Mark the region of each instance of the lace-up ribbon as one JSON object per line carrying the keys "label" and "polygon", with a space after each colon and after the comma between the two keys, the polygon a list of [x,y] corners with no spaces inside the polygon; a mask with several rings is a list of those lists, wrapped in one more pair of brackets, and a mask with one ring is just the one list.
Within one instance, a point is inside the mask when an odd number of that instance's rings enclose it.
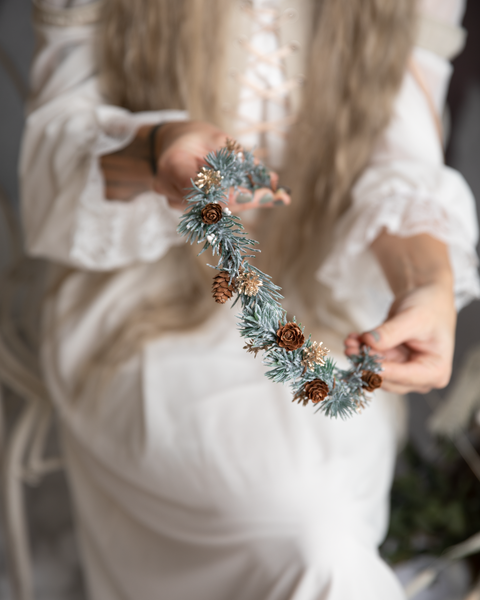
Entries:
{"label": "lace-up ribbon", "polygon": [[237,123],[237,137],[241,139],[248,135],[250,140],[255,140],[258,156],[264,158],[269,152],[270,140],[266,137],[272,134],[281,140],[271,140],[275,144],[285,139],[288,128],[295,121],[290,98],[291,93],[303,84],[303,79],[298,76],[288,78],[286,60],[290,55],[299,50],[299,43],[294,41],[281,44],[281,29],[284,22],[295,17],[295,11],[291,9],[283,11],[271,5],[258,1],[254,3],[245,2],[242,7],[250,17],[253,25],[250,37],[241,37],[238,41],[243,49],[248,53],[247,67],[245,73],[233,73],[242,90],[238,108],[234,116]]}

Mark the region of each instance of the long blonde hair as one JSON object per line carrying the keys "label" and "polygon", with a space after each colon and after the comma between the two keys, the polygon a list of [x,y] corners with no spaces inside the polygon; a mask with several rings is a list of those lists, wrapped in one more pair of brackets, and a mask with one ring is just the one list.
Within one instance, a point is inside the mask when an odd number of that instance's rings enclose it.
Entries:
{"label": "long blonde hair", "polygon": [[[391,117],[393,101],[401,83],[412,46],[415,27],[415,0],[304,0],[313,2],[312,30],[308,33],[310,47],[303,98],[297,121],[291,129],[282,180],[293,189],[293,203],[288,209],[270,211],[263,216],[271,233],[262,241],[262,254],[267,257],[266,268],[281,285],[295,287],[311,310],[313,275],[330,244],[333,225],[349,206],[352,186],[367,164],[375,143]],[[99,32],[98,54],[103,92],[110,102],[133,111],[168,109],[187,109],[192,118],[207,120],[222,126],[222,92],[226,78],[225,49],[231,27],[229,18],[234,0],[105,0]],[[156,310],[148,309],[148,331],[141,325],[145,315],[141,309],[115,333],[115,340],[127,335],[131,348],[171,327],[164,316],[173,312],[161,301]],[[179,310],[187,311],[199,304],[198,280]],[[195,264],[192,253],[184,251],[182,260]],[[197,310],[198,320],[204,319],[208,310]],[[137,342],[132,342],[132,329],[138,330]]]}

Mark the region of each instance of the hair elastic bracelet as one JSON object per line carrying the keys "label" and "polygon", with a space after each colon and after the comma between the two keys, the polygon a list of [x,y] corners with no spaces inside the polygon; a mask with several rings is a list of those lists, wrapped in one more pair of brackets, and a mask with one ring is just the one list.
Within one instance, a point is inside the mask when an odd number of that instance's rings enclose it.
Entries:
{"label": "hair elastic bracelet", "polygon": [[149,141],[149,160],[152,173],[155,176],[157,173],[157,159],[155,153],[155,148],[156,132],[166,123],[159,123],[151,128],[148,139]]}

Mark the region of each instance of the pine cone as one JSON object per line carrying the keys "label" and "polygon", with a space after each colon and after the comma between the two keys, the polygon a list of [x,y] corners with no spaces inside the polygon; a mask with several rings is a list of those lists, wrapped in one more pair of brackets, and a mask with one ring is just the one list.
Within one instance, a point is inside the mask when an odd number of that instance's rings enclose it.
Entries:
{"label": "pine cone", "polygon": [[306,383],[304,387],[304,391],[309,400],[316,404],[325,399],[328,395],[330,391],[328,385],[324,381],[319,379],[312,380],[313,381]]}
{"label": "pine cone", "polygon": [[301,347],[305,343],[305,338],[301,330],[296,323],[288,322],[282,327],[277,330],[277,342],[280,347],[284,348],[288,351],[293,351]]}
{"label": "pine cone", "polygon": [[201,214],[203,222],[208,225],[218,223],[222,217],[222,208],[220,204],[214,203],[209,203],[202,209]]}
{"label": "pine cone", "polygon": [[214,300],[218,303],[223,304],[232,297],[234,289],[233,281],[230,285],[229,282],[231,276],[228,272],[224,271],[220,271],[214,278],[212,288]]}
{"label": "pine cone", "polygon": [[381,387],[383,379],[382,379],[381,375],[365,369],[362,373],[361,380],[367,385],[363,387],[366,391],[371,392],[376,389]]}

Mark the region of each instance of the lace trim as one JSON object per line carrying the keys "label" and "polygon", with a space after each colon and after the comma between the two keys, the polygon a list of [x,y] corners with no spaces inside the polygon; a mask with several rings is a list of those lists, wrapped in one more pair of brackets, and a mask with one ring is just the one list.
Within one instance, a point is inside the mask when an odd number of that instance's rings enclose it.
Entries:
{"label": "lace trim", "polygon": [[369,262],[373,273],[378,274],[376,261],[368,248],[384,227],[390,233],[406,237],[426,233],[448,245],[455,278],[455,291],[457,308],[460,308],[473,299],[480,297],[480,287],[477,270],[478,260],[474,249],[464,236],[462,223],[438,204],[438,200],[427,193],[419,191],[413,193],[407,184],[403,186],[397,181],[396,190],[365,207],[356,217],[354,225],[350,228],[340,229],[334,249],[317,274],[318,279],[331,288],[335,299],[344,301],[355,297],[358,290],[364,287],[369,274],[365,272]]}
{"label": "lace trim", "polygon": [[103,181],[96,158],[92,162],[88,183],[80,199],[80,206],[77,216],[77,223],[70,257],[74,262],[92,270],[109,270],[119,268],[135,262],[153,262],[165,254],[171,246],[181,242],[176,233],[178,217],[168,206],[166,199],[152,192],[145,193],[128,203],[103,200]]}
{"label": "lace trim", "polygon": [[166,111],[139,113],[132,115],[126,111],[112,107],[97,107],[97,120],[100,125],[92,155],[87,181],[79,200],[70,257],[75,263],[92,270],[111,270],[137,262],[153,262],[165,254],[171,246],[183,242],[176,232],[178,221],[178,214],[169,207],[166,198],[153,192],[147,192],[128,202],[105,201],[103,190],[103,180],[98,159],[101,155],[115,151],[127,145],[141,124],[186,119],[186,113],[179,111]]}

